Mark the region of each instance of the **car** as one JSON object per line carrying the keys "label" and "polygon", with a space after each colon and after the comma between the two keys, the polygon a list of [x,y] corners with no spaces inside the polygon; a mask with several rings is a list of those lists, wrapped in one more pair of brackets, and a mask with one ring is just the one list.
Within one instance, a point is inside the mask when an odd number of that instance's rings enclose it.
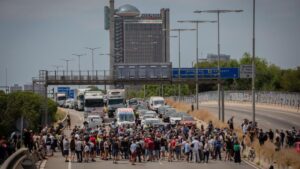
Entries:
{"label": "car", "polygon": [[70,98],[66,100],[64,104],[65,109],[66,108],[70,108],[71,109],[75,108],[75,100],[71,98]]}
{"label": "car", "polygon": [[149,110],[145,112],[145,115],[154,115],[152,116],[157,117],[157,113],[154,111]]}
{"label": "car", "polygon": [[181,125],[184,125],[189,127],[196,126],[196,122],[197,123],[195,119],[191,116],[187,116],[185,115],[183,116],[182,117],[182,118],[180,122]]}
{"label": "car", "polygon": [[94,128],[101,125],[102,123],[102,118],[98,115],[88,115],[86,119],[85,125],[86,124],[88,125],[85,127],[90,128]]}
{"label": "car", "polygon": [[139,102],[137,98],[131,98],[133,99],[129,99],[127,102],[127,107],[130,108],[135,109],[135,108],[138,104]]}
{"label": "car", "polygon": [[168,108],[164,111],[166,112],[162,115],[163,122],[165,122],[169,123],[170,121],[170,116],[175,113],[176,113],[176,109],[174,108]]}
{"label": "car", "polygon": [[144,103],[139,103],[135,108],[134,110],[136,111],[141,110],[148,110],[148,108],[147,104],[143,102]]}
{"label": "car", "polygon": [[162,118],[162,117],[165,112],[167,108],[171,108],[171,106],[167,105],[162,105],[164,106],[160,106],[157,111],[158,113],[160,118]]}
{"label": "car", "polygon": [[147,111],[148,111],[150,110],[141,109],[139,110],[137,110],[136,113],[140,119],[142,117],[145,115]]}
{"label": "car", "polygon": [[157,118],[157,116],[153,114],[145,114],[141,119],[140,117],[141,123],[142,126],[146,120],[150,118]]}
{"label": "car", "polygon": [[172,113],[170,116],[169,121],[170,119],[170,124],[173,125],[177,124],[182,120],[182,116],[181,113]]}
{"label": "car", "polygon": [[162,121],[158,118],[146,118],[141,125],[145,128],[153,126],[155,124],[160,124],[161,122]]}

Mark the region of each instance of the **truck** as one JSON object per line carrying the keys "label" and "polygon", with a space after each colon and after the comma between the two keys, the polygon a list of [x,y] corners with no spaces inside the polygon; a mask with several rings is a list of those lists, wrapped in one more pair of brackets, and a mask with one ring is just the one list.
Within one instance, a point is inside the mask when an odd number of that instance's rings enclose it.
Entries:
{"label": "truck", "polygon": [[58,105],[58,106],[63,107],[67,98],[66,93],[56,93],[56,101]]}
{"label": "truck", "polygon": [[150,96],[149,105],[150,110],[156,111],[157,112],[159,107],[164,105],[165,103],[164,98],[159,96],[152,96],[151,98]]}
{"label": "truck", "polygon": [[103,111],[104,103],[104,94],[100,91],[85,91],[84,94],[84,111],[87,113],[97,114],[100,115],[101,119],[104,115]]}
{"label": "truck", "polygon": [[109,117],[112,118],[114,117],[114,114],[117,108],[121,108],[124,107],[125,99],[125,89],[111,89],[107,91],[107,103],[106,101],[107,107],[107,112]]}
{"label": "truck", "polygon": [[91,90],[88,88],[83,88],[81,89],[76,89],[75,92],[75,109],[78,111],[83,111],[84,109],[84,95],[85,91]]}

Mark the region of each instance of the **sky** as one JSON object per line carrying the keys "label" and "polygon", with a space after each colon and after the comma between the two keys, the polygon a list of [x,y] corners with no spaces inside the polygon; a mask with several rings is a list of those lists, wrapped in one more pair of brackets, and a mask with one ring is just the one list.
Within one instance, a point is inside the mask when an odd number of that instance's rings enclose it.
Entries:
{"label": "sky", "polygon": [[[61,69],[66,69],[66,63],[61,59],[73,59],[69,65],[69,70],[78,70],[78,59],[71,54],[87,53],[81,60],[81,70],[91,70],[92,65],[91,54],[85,47],[102,47],[95,51],[95,70],[108,70],[108,56],[100,56],[99,53],[109,53],[109,32],[104,29],[104,6],[109,4],[109,0],[0,0],[0,86],[5,85],[5,69],[8,73],[7,85],[20,84],[30,84],[33,77],[38,77],[38,70],[55,70],[54,65],[61,65]],[[252,0],[115,0],[115,8],[125,4],[130,4],[136,7],[143,13],[159,13],[161,8],[170,8],[171,28],[194,28],[196,25],[185,23],[177,23],[178,20],[192,19],[203,20],[217,20],[216,14],[197,14],[192,12],[196,10],[223,9],[243,9],[243,13],[228,13],[220,16],[220,33],[221,53],[228,54],[234,59],[240,59],[245,52],[252,53]],[[256,0],[256,55],[265,59],[271,64],[275,64],[283,68],[295,68],[300,65],[300,57],[296,54],[300,54],[300,0]],[[199,25],[199,57],[204,58],[209,53],[217,53],[217,24],[208,23]],[[182,67],[190,67],[196,56],[196,43],[195,32],[183,32],[181,36],[181,61]],[[178,39],[171,38],[171,62],[175,68],[178,64]],[[176,35],[176,32],[171,32],[171,35]]]}

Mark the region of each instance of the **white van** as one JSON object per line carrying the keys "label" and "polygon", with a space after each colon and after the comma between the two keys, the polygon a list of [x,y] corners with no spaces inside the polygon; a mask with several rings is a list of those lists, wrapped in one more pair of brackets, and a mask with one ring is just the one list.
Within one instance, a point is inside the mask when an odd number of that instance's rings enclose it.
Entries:
{"label": "white van", "polygon": [[149,109],[155,111],[157,111],[159,107],[165,104],[165,101],[163,97],[153,96],[154,97],[150,97],[149,104]]}
{"label": "white van", "polygon": [[116,111],[116,116],[117,124],[118,126],[123,125],[134,125],[135,123],[135,117],[134,112],[132,108],[118,108]]}
{"label": "white van", "polygon": [[101,125],[102,123],[102,118],[98,115],[89,115],[86,119],[88,129],[89,128],[94,128]]}

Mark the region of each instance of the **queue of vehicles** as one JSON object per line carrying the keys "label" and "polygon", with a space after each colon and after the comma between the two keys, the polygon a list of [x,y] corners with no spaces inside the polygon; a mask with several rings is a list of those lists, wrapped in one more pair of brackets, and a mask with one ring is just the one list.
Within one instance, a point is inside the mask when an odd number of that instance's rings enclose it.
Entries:
{"label": "queue of vehicles", "polygon": [[123,89],[111,89],[107,91],[107,94],[105,94],[100,91],[91,91],[88,88],[84,89],[75,89],[75,99],[67,99],[67,96],[63,93],[57,93],[57,97],[56,97],[58,105],[62,107],[73,109],[84,112],[84,118],[85,120],[84,125],[89,128],[101,125],[105,118],[113,118],[116,125],[132,125],[138,123],[144,127],[153,126],[161,126],[181,124],[183,125],[192,126],[196,125],[196,122],[193,117],[184,112],[177,112],[176,109],[168,105],[165,105],[165,101],[163,97],[155,96],[151,97],[148,101],[141,100],[143,99],[133,98],[126,101],[125,90]]}

